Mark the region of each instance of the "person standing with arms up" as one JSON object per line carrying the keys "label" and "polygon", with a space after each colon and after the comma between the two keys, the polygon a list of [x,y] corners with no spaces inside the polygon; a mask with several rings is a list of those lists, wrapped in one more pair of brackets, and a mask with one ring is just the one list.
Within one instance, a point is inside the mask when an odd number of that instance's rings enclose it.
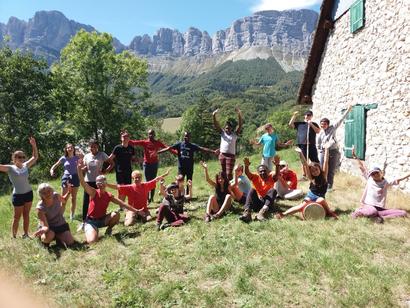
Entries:
{"label": "person standing with arms up", "polygon": [[12,154],[12,160],[13,164],[7,165],[0,165],[0,172],[8,173],[9,178],[13,186],[12,202],[14,211],[12,226],[12,234],[13,238],[16,238],[17,233],[21,216],[23,216],[23,238],[28,238],[29,220],[29,216],[33,198],[33,192],[28,180],[29,174],[28,169],[34,165],[38,159],[38,151],[35,139],[31,136],[29,140],[32,147],[32,156],[29,160],[25,161],[26,157],[24,152],[20,150],[16,151]]}
{"label": "person standing with arms up", "polygon": [[[292,116],[289,123],[289,127],[293,128],[297,130],[297,145],[301,150],[304,156],[309,161],[315,162],[319,163],[317,152],[316,143],[316,136],[320,131],[319,125],[312,121],[313,112],[309,110],[304,113],[304,122],[295,122],[296,116],[298,115],[298,111],[295,111]],[[303,178],[306,179],[306,171],[302,164]]]}
{"label": "person standing with arms up", "polygon": [[221,138],[220,148],[219,159],[221,166],[222,172],[227,176],[228,180],[232,180],[233,176],[233,169],[235,165],[236,151],[236,142],[242,128],[243,120],[242,114],[240,109],[237,106],[235,109],[238,115],[238,125],[236,129],[235,129],[230,121],[226,121],[224,128],[222,129],[216,117],[219,110],[220,109],[216,109],[213,113],[213,123],[216,130],[220,132]]}
{"label": "person standing with arms up", "polygon": [[332,190],[333,186],[334,179],[335,173],[339,165],[341,153],[340,155],[338,144],[335,135],[337,130],[343,122],[353,107],[350,104],[347,109],[337,123],[329,126],[330,122],[328,118],[321,118],[320,125],[321,129],[318,135],[316,140],[317,146],[319,153],[319,159],[321,167],[323,168],[324,159],[325,153],[324,144],[330,144],[329,150],[328,169],[328,174],[327,178],[328,184],[328,192]]}

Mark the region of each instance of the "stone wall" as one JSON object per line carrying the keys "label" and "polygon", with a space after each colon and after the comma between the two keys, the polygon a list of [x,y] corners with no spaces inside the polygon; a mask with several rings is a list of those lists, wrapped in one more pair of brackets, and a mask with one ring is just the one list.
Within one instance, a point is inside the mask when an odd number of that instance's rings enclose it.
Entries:
{"label": "stone wall", "polygon": [[[316,120],[326,116],[334,123],[341,115],[342,111],[349,104],[378,104],[378,108],[367,111],[366,146],[366,165],[382,165],[387,160],[386,177],[389,178],[402,176],[410,173],[410,15],[410,4],[408,0],[366,0],[365,5],[365,26],[354,34],[350,33],[350,19],[348,11],[336,21],[334,30],[330,33],[325,49],[313,89],[313,110]],[[357,173],[357,167],[351,159],[343,158],[341,169],[349,172]],[[344,125],[338,129],[337,137],[343,148],[344,134]],[[410,179],[401,183],[400,188],[410,193]]]}

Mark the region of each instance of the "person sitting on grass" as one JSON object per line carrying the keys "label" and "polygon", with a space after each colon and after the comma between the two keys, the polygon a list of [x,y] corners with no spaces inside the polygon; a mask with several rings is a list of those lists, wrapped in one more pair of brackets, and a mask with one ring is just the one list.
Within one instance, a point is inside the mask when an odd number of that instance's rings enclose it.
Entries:
{"label": "person sitting on grass", "polygon": [[251,188],[251,185],[248,179],[243,174],[243,165],[239,164],[237,164],[234,168],[234,177],[235,178],[230,181],[230,187],[233,199],[239,203],[240,204],[244,205],[246,201],[246,198]]}
{"label": "person sitting on grass", "polygon": [[87,243],[91,244],[98,241],[98,229],[104,227],[108,227],[105,234],[110,235],[112,232],[112,228],[119,222],[120,214],[116,211],[107,214],[107,209],[110,202],[112,202],[120,206],[120,208],[125,208],[132,212],[136,212],[138,211],[118,198],[113,196],[110,192],[106,191],[107,184],[106,181],[106,177],[102,175],[97,176],[96,181],[97,189],[93,188],[85,182],[83,173],[81,171],[84,167],[84,162],[80,159],[77,166],[80,183],[82,187],[86,190],[90,197],[90,201],[84,228]]}
{"label": "person sitting on grass", "polygon": [[188,180],[187,183],[187,190],[185,195],[185,184],[184,175],[180,174],[178,174],[175,179],[178,186],[178,198],[182,198],[183,196],[184,202],[189,202],[192,198],[192,180]]}
{"label": "person sitting on grass", "polygon": [[253,211],[258,212],[255,218],[256,220],[261,221],[267,220],[268,211],[277,212],[281,210],[274,204],[277,192],[274,187],[279,171],[279,156],[274,156],[274,162],[276,169],[275,173],[269,172],[269,168],[262,164],[257,167],[258,174],[252,173],[249,168],[250,164],[250,161],[248,157],[244,157],[245,173],[252,183],[253,187],[248,194],[246,200],[243,214],[238,218],[247,223],[252,220],[251,213]]}
{"label": "person sitting on grass", "polygon": [[363,176],[366,180],[366,185],[360,201],[361,207],[355,210],[352,214],[352,218],[365,217],[372,218],[379,223],[383,223],[385,218],[407,217],[407,213],[405,210],[395,209],[386,209],[387,188],[393,185],[398,185],[401,181],[410,177],[410,174],[400,178],[392,180],[388,180],[384,178],[384,173],[380,168],[376,166],[368,170],[364,164],[357,158],[353,148],[352,154],[353,158],[357,160]]}
{"label": "person sitting on grass", "polygon": [[297,176],[295,172],[290,169],[286,161],[282,160],[279,162],[280,172],[278,178],[278,180],[275,185],[275,188],[277,192],[277,197],[288,200],[292,200],[300,198],[303,196],[303,192],[301,189],[297,189]]}
{"label": "person sitting on grass", "polygon": [[294,149],[299,153],[301,161],[303,166],[306,171],[306,175],[310,182],[309,190],[302,203],[299,205],[292,207],[284,212],[277,215],[277,218],[282,218],[289,215],[299,212],[303,212],[304,208],[309,204],[313,202],[320,204],[324,209],[327,215],[337,219],[337,215],[332,211],[330,209],[325,199],[327,188],[327,164],[329,155],[328,146],[329,145],[325,145],[325,154],[323,166],[323,171],[318,162],[312,162],[308,164],[302,150],[299,148]]}
{"label": "person sitting on grass", "polygon": [[[157,224],[157,229],[162,230],[170,226],[177,227],[182,225],[189,220],[188,215],[184,214],[184,210],[183,208],[185,197],[184,195],[180,193],[180,188],[176,182],[173,182],[165,188],[163,181],[161,181],[160,191],[164,198],[160,206],[158,211]],[[167,224],[162,224],[164,218],[167,220]],[[184,192],[184,186],[182,186],[182,192]]]}
{"label": "person sitting on grass", "polygon": [[164,175],[158,176],[152,180],[147,182],[142,182],[142,173],[138,170],[134,170],[131,175],[132,179],[134,183],[129,185],[118,185],[108,184],[108,187],[115,189],[118,189],[119,195],[123,195],[128,197],[128,204],[138,211],[126,211],[125,215],[124,226],[131,226],[135,224],[139,217],[144,223],[152,220],[153,219],[148,208],[148,195],[152,189],[156,188],[156,183],[165,177],[169,174],[169,169]]}
{"label": "person sitting on grass", "polygon": [[200,165],[204,168],[206,181],[215,189],[215,193],[210,196],[208,200],[207,205],[205,217],[205,222],[209,222],[214,219],[220,218],[226,211],[230,209],[232,204],[232,200],[231,191],[229,185],[229,181],[226,176],[226,174],[222,171],[216,174],[214,182],[209,176],[207,164],[201,160]]}
{"label": "person sitting on grass", "polygon": [[40,238],[41,242],[48,247],[53,240],[60,242],[65,246],[70,246],[75,243],[68,224],[63,216],[66,203],[71,193],[71,186],[68,186],[67,193],[63,196],[54,191],[54,189],[47,183],[41,183],[38,187],[38,193],[41,200],[38,203],[36,207],[39,221],[39,228],[33,235]]}

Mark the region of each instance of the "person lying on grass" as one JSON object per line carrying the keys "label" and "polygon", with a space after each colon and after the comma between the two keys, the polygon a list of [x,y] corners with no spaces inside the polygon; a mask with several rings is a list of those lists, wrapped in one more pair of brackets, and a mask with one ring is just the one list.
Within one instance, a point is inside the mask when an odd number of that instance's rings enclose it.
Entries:
{"label": "person lying on grass", "polygon": [[71,185],[69,185],[66,194],[62,196],[56,192],[54,190],[48,183],[41,183],[38,187],[38,193],[41,200],[38,203],[36,207],[39,221],[39,228],[33,235],[40,238],[41,242],[47,247],[54,240],[61,243],[65,246],[70,246],[75,243],[68,224],[63,216],[66,203],[72,191]]}
{"label": "person lying on grass", "polygon": [[112,202],[120,206],[120,208],[125,208],[132,212],[137,212],[138,210],[127,204],[118,198],[114,197],[111,193],[106,191],[107,184],[105,175],[99,175],[96,179],[97,190],[85,182],[83,174],[81,171],[84,167],[83,159],[80,159],[77,166],[81,186],[86,190],[90,197],[90,201],[84,228],[87,243],[91,244],[98,241],[98,229],[104,227],[108,227],[105,234],[110,235],[112,232],[112,228],[119,222],[120,214],[116,211],[107,214],[107,209],[110,202]]}
{"label": "person lying on grass", "polygon": [[325,199],[327,188],[327,164],[329,155],[328,146],[329,145],[325,145],[325,154],[323,166],[323,171],[319,163],[315,162],[308,163],[301,149],[297,147],[295,150],[299,153],[301,161],[303,166],[306,171],[306,175],[310,182],[309,190],[302,203],[299,205],[292,207],[286,211],[277,215],[277,218],[281,218],[298,212],[302,212],[309,203],[314,202],[319,204],[325,209],[326,215],[337,219],[337,215],[332,211],[330,209]]}
{"label": "person lying on grass", "polygon": [[227,178],[225,173],[221,171],[215,175],[215,182],[209,177],[208,168],[207,164],[203,160],[200,163],[204,169],[206,182],[215,189],[215,193],[210,196],[208,200],[207,205],[205,217],[205,222],[209,222],[214,219],[220,218],[225,212],[231,208],[232,202],[231,190],[229,185],[229,181]]}
{"label": "person lying on grass", "polygon": [[253,211],[258,212],[255,219],[259,221],[265,221],[269,212],[278,212],[281,210],[274,204],[277,193],[274,187],[279,171],[279,157],[276,155],[273,160],[276,168],[276,173],[270,172],[266,166],[261,164],[257,168],[257,174],[250,172],[249,165],[250,167],[250,161],[248,157],[244,157],[245,173],[251,182],[253,186],[249,193],[248,193],[244,207],[244,213],[238,218],[242,221],[247,223],[252,220],[251,213]]}
{"label": "person lying on grass", "polygon": [[248,179],[243,174],[243,165],[239,164],[237,164],[234,168],[234,177],[235,178],[230,181],[230,187],[233,199],[239,203],[239,204],[244,205],[246,201],[247,194],[248,194],[251,188],[251,185]]}
{"label": "person lying on grass", "polygon": [[372,218],[379,223],[383,223],[385,218],[407,217],[407,213],[405,210],[395,209],[385,209],[386,204],[387,188],[393,185],[398,185],[401,181],[410,177],[410,174],[394,180],[388,180],[384,178],[384,172],[379,167],[375,166],[369,170],[368,170],[363,162],[358,159],[353,148],[352,153],[353,158],[357,160],[358,164],[363,176],[366,180],[366,185],[360,200],[360,208],[356,209],[352,214],[353,218],[363,217]]}
{"label": "person lying on grass", "polygon": [[[157,224],[157,230],[161,230],[171,226],[173,227],[177,227],[182,225],[189,220],[189,216],[184,213],[183,205],[185,200],[184,191],[184,185],[182,185],[182,195],[180,188],[176,182],[173,182],[166,187],[165,186],[163,181],[161,181],[160,191],[164,198],[160,206],[158,211]],[[167,220],[167,224],[162,224],[164,217]],[[192,182],[189,181],[188,184],[192,189]]]}
{"label": "person lying on grass", "polygon": [[124,226],[131,226],[135,224],[139,217],[144,223],[152,220],[153,219],[148,208],[148,195],[150,191],[156,187],[156,183],[158,182],[168,175],[170,170],[167,170],[163,175],[155,177],[154,179],[147,182],[142,182],[142,173],[138,170],[134,170],[131,175],[132,180],[134,184],[125,185],[121,185],[107,184],[107,186],[113,189],[117,189],[120,195],[128,196],[128,204],[137,211],[126,211],[125,215]]}

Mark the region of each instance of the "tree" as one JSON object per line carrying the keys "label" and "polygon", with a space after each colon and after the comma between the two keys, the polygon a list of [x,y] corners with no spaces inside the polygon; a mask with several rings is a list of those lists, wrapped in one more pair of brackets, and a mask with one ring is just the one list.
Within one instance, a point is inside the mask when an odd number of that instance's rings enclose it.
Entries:
{"label": "tree", "polygon": [[[11,158],[11,153],[19,149],[25,150],[27,154],[31,153],[31,147],[28,141],[28,136],[35,136],[38,140],[40,150],[41,148],[41,137],[39,133],[43,124],[49,119],[54,109],[50,99],[51,86],[49,73],[47,69],[47,65],[45,61],[37,60],[29,53],[23,53],[18,50],[13,52],[9,47],[5,46],[0,49],[0,144],[0,163],[9,163]],[[2,177],[0,184],[4,184],[4,177]],[[5,187],[7,185],[0,185],[1,187]]]}
{"label": "tree", "polygon": [[147,95],[147,63],[126,51],[116,55],[112,42],[112,36],[106,33],[99,34],[95,32],[89,33],[81,29],[71,40],[62,51],[60,62],[52,66],[53,78],[55,87],[54,96],[57,100],[64,101],[60,105],[60,111],[63,118],[75,129],[78,139],[83,139],[93,138],[98,140],[110,150],[119,139],[119,132],[122,128],[126,128],[136,137],[140,136],[145,129],[144,121],[139,112],[139,101],[144,100]]}

